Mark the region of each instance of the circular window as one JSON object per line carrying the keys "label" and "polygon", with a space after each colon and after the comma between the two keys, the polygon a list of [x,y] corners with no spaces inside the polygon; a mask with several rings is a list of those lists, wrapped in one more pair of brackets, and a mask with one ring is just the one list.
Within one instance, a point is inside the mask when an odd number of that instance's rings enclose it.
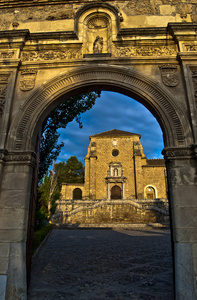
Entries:
{"label": "circular window", "polygon": [[114,156],[118,156],[119,155],[119,151],[116,149],[115,148],[112,152],[113,157]]}

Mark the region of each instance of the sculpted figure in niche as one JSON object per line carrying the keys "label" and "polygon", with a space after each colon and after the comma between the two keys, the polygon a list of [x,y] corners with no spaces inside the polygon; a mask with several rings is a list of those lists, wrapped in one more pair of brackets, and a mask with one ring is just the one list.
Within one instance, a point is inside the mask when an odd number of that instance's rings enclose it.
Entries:
{"label": "sculpted figure in niche", "polygon": [[93,47],[93,52],[96,53],[102,53],[103,45],[103,38],[98,36],[97,36],[94,42]]}

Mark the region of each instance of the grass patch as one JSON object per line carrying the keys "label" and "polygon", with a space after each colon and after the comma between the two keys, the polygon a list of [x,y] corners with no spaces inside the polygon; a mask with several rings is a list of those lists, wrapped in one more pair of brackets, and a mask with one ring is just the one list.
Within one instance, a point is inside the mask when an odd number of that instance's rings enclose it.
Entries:
{"label": "grass patch", "polygon": [[44,225],[40,230],[34,232],[33,239],[33,254],[35,253],[37,249],[40,245],[47,235],[52,229],[53,225],[51,224],[46,224],[48,225]]}

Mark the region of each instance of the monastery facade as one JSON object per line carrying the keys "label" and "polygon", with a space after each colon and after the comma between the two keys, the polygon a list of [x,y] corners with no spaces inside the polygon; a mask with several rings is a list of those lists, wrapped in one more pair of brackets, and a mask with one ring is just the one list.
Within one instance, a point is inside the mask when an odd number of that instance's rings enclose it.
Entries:
{"label": "monastery facade", "polygon": [[150,200],[156,199],[167,198],[166,173],[165,164],[163,159],[147,159],[143,151],[142,145],[140,141],[141,135],[114,129],[112,130],[90,136],[90,142],[85,160],[85,179],[84,184],[71,184],[66,183],[62,184],[61,198],[61,202],[65,200],[118,200],[141,199],[146,199]]}

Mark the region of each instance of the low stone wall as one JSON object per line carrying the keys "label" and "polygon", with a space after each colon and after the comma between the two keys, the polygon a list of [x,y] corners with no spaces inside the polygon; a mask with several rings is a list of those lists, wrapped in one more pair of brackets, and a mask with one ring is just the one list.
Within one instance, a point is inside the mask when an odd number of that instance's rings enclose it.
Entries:
{"label": "low stone wall", "polygon": [[126,223],[131,224],[154,223],[169,223],[168,205],[167,201],[156,200],[152,201],[142,200],[117,200],[111,201],[101,200],[99,201],[86,201],[82,203],[82,201],[78,201],[74,202],[69,201],[60,207],[65,209],[64,210],[60,210],[53,216],[52,221],[55,224],[96,224],[107,224]]}

